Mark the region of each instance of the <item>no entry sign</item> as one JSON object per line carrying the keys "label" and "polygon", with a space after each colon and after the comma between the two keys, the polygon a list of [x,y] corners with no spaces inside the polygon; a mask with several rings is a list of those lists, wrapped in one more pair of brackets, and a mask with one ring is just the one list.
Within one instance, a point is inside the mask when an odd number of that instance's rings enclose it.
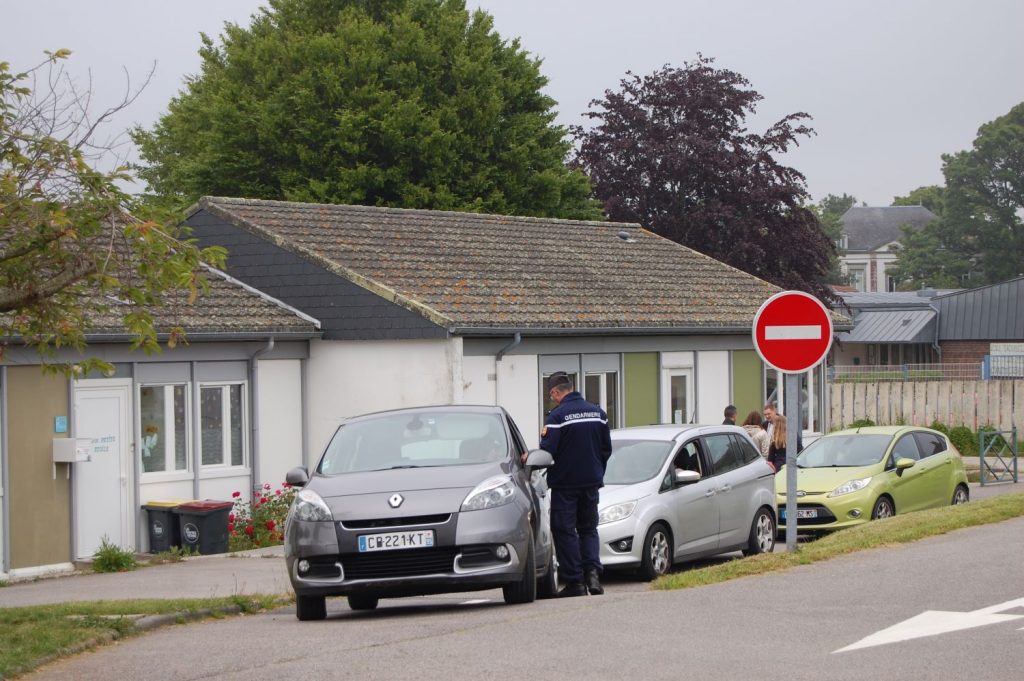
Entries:
{"label": "no entry sign", "polygon": [[833,338],[833,325],[828,309],[815,297],[800,291],[785,291],[772,296],[761,306],[754,318],[752,332],[754,345],[758,353],[766,363],[785,373],[801,373],[819,364],[829,351]]}

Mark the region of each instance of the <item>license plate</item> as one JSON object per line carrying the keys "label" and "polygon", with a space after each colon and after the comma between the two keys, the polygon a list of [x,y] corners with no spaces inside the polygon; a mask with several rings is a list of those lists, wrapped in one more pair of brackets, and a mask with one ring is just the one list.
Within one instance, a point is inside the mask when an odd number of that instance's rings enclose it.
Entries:
{"label": "license plate", "polygon": [[[802,519],[817,518],[818,516],[817,509],[797,509],[797,519]],[[779,516],[780,520],[785,520],[786,516],[786,512],[784,508],[779,510]]]}
{"label": "license plate", "polygon": [[358,552],[366,552],[434,547],[434,530],[397,532],[358,536]]}

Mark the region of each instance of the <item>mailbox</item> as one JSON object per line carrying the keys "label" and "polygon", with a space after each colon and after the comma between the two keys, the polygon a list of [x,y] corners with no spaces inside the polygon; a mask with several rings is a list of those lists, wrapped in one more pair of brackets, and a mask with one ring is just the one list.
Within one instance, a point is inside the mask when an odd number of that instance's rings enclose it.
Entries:
{"label": "mailbox", "polygon": [[[69,464],[79,462],[91,462],[92,448],[90,439],[84,438],[79,439],[75,438],[53,438],[52,443],[53,478],[56,479],[56,463],[63,463]],[[68,471],[68,477],[70,477],[70,465]]]}

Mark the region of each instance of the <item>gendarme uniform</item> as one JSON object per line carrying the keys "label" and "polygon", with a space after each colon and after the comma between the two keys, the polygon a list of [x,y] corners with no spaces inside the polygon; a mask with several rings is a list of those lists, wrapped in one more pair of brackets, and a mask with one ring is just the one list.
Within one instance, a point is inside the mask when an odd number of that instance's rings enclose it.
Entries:
{"label": "gendarme uniform", "polygon": [[551,527],[559,561],[559,570],[565,582],[578,583],[582,581],[584,571],[602,572],[599,556],[599,542],[597,530],[598,515],[597,508],[599,489],[603,484],[605,467],[612,450],[607,414],[599,407],[583,399],[579,392],[574,391],[567,394],[547,416],[539,447],[553,454],[554,464],[547,473],[548,483],[552,491]]}

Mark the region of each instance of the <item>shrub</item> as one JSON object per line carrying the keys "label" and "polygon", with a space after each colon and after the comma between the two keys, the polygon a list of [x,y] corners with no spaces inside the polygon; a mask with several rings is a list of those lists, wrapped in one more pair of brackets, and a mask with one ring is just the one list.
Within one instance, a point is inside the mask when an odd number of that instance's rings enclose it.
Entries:
{"label": "shrub", "polygon": [[92,565],[95,572],[123,572],[133,570],[137,566],[134,554],[130,551],[123,549],[116,545],[110,543],[107,536],[103,536],[101,540],[101,546],[94,552]]}
{"label": "shrub", "polygon": [[849,426],[849,428],[855,428],[870,427],[876,425],[871,419],[863,418],[853,421]]}
{"label": "shrub", "polygon": [[950,430],[948,426],[937,420],[934,420],[928,427],[932,429],[940,432],[949,437]]}
{"label": "shrub", "polygon": [[950,430],[948,436],[953,445],[965,456],[978,456],[978,437],[970,428],[964,425],[959,425]]}
{"label": "shrub", "polygon": [[281,544],[283,540],[284,523],[296,490],[286,483],[275,490],[267,483],[253,490],[252,503],[241,501],[241,492],[233,492],[234,507],[229,517],[229,550],[238,551]]}

